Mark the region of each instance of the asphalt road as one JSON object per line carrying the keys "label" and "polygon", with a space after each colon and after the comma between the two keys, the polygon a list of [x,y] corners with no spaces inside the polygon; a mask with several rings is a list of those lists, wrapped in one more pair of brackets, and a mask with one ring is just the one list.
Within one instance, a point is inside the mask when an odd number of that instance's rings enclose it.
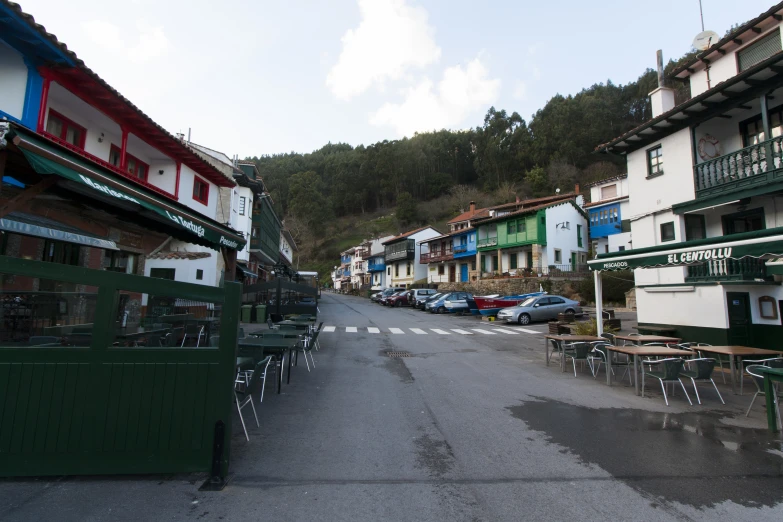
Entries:
{"label": "asphalt road", "polygon": [[[322,350],[314,352],[316,367],[309,373],[301,361],[280,396],[269,387],[260,411],[261,428],[250,421],[250,443],[246,442],[235,418],[232,442],[232,482],[223,492],[198,492],[201,476],[42,479],[0,482],[0,520],[274,520],[278,521],[401,520],[487,521],[648,519],[652,520],[783,520],[783,454],[780,442],[761,429],[735,427],[750,397],[734,398],[724,408],[708,390],[702,393],[703,406],[689,407],[680,393],[667,409],[659,393],[640,399],[625,384],[609,388],[585,371],[576,377],[544,365],[542,336],[547,326],[539,324],[525,327],[495,325],[467,317],[433,315],[407,309],[386,309],[361,298],[326,294],[321,302],[321,320],[335,329],[321,334]],[[408,351],[411,357],[389,358],[387,351]],[[763,427],[763,408],[758,407],[754,426]]]}

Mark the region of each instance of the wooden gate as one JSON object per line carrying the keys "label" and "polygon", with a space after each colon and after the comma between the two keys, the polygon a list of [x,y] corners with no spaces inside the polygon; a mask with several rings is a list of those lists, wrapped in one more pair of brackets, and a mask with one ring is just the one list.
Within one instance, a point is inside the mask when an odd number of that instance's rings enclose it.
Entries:
{"label": "wooden gate", "polygon": [[[241,286],[234,282],[219,288],[0,256],[0,476],[153,473],[210,471],[224,477],[228,471],[232,408],[232,394]],[[179,314],[162,317],[156,314],[153,302],[165,297]],[[40,314],[35,302],[47,302],[46,315]],[[97,295],[97,303],[87,297]]]}

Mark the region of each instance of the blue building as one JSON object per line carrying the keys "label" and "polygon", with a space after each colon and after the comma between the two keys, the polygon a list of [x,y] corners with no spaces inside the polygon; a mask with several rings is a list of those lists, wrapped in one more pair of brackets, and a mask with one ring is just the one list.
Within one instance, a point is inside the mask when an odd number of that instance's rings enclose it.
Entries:
{"label": "blue building", "polygon": [[461,283],[470,281],[470,272],[476,270],[476,230],[472,228],[468,228],[459,231],[452,236],[453,248],[453,256],[457,267],[458,279]]}
{"label": "blue building", "polygon": [[628,187],[627,176],[625,174],[588,185],[591,192],[591,202],[584,206],[589,218],[589,233],[593,254],[622,251],[631,248],[631,242]]}

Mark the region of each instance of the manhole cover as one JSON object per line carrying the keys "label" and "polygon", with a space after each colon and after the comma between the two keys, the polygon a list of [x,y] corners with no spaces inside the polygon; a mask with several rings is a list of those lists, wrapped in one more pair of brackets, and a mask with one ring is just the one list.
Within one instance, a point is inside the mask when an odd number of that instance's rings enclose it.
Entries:
{"label": "manhole cover", "polygon": [[412,355],[408,352],[404,351],[388,351],[390,352],[386,352],[388,356],[388,357],[392,358],[409,357]]}

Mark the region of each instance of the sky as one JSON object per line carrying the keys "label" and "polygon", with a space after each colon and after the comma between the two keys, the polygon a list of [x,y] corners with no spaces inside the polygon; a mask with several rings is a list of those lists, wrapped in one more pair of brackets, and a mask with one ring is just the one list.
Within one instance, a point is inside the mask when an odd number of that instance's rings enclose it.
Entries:
{"label": "sky", "polygon": [[[489,107],[517,112],[528,121],[554,94],[568,95],[609,79],[619,85],[635,80],[647,67],[655,68],[655,50],[662,49],[665,61],[688,52],[694,36],[701,31],[698,0],[601,1],[461,0],[163,0],[15,0],[99,75],[171,133],[192,131],[192,141],[240,157],[289,152],[310,152],[327,143],[369,144],[438,129],[464,129],[480,126]],[[703,0],[705,27],[722,35],[733,25],[751,19],[773,6],[772,0]]]}

